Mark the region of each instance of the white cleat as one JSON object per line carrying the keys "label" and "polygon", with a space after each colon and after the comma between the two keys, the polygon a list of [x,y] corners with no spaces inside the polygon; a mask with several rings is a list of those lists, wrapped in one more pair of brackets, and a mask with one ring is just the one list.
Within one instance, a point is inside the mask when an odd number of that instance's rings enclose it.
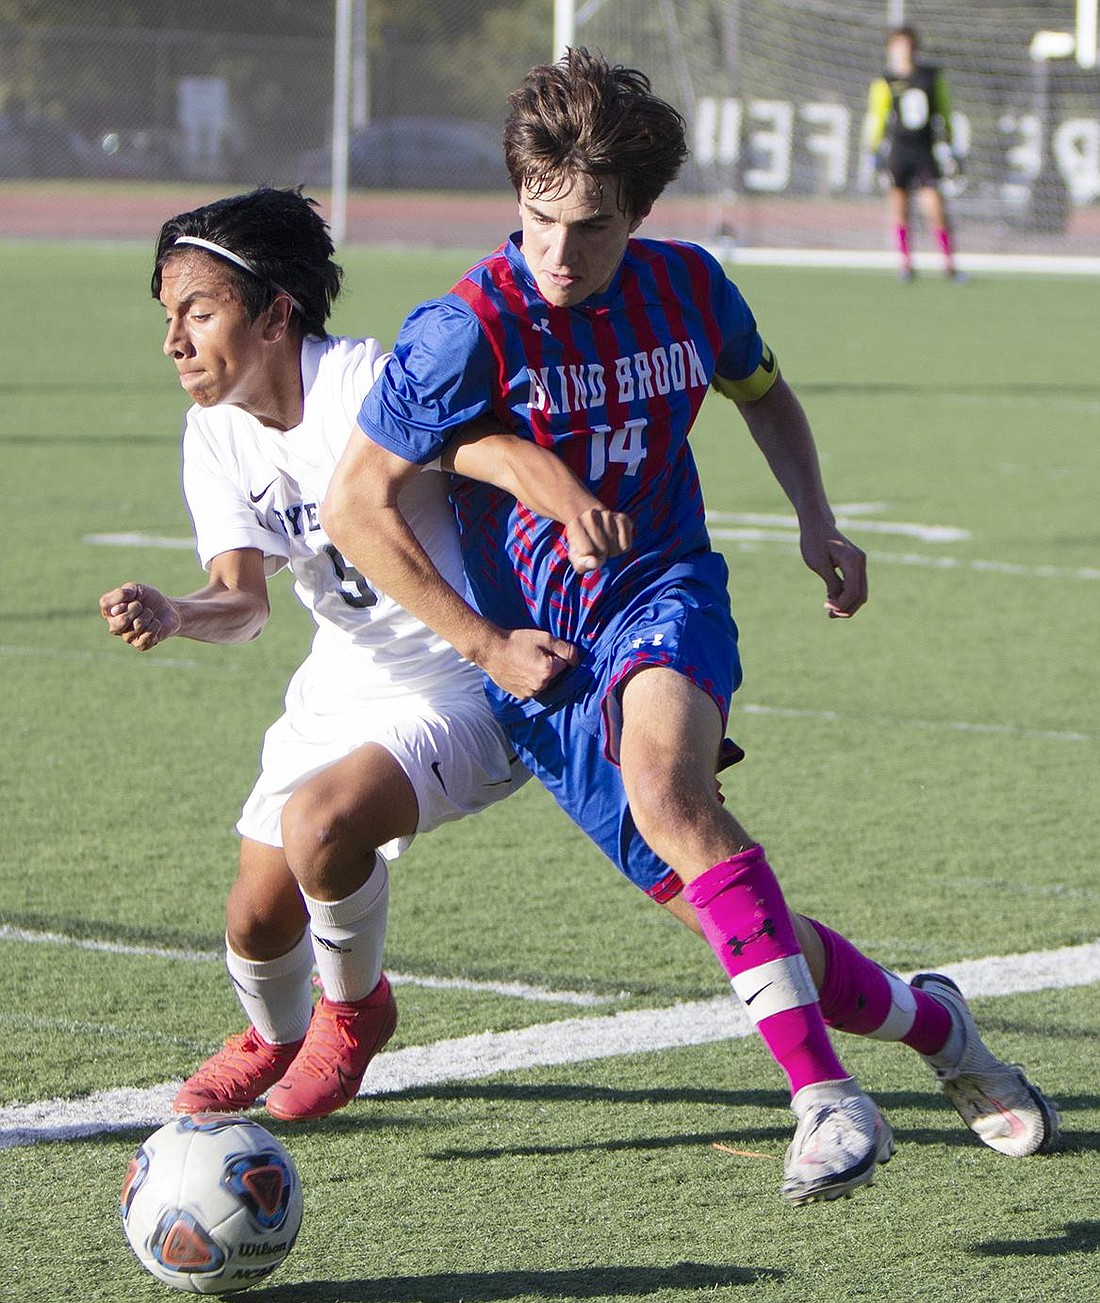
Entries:
{"label": "white cleat", "polygon": [[944,1063],[944,1055],[922,1056],[940,1081],[945,1094],[967,1125],[986,1145],[1010,1157],[1024,1157],[1051,1148],[1060,1131],[1060,1117],[1056,1106],[1029,1082],[1021,1066],[1003,1063],[985,1046],[962,993],[949,977],[935,973],[918,973],[910,984],[932,996],[949,1010],[963,1045],[952,1063]]}
{"label": "white cleat", "polygon": [[889,1160],[895,1149],[891,1128],[873,1101],[860,1091],[853,1078],[807,1086],[796,1094],[790,1105],[799,1122],[786,1155],[782,1193],[787,1200],[797,1205],[849,1196],[857,1187],[873,1183],[876,1166]]}

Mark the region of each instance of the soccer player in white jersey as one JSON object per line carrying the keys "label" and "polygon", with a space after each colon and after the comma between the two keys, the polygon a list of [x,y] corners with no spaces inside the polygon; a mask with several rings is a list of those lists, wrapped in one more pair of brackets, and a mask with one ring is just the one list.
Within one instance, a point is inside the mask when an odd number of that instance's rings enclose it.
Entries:
{"label": "soccer player in white jersey", "polygon": [[[185,597],[169,597],[147,584],[128,581],[102,596],[99,607],[111,633],[143,652],[176,635],[221,644],[258,637],[269,615],[267,578],[286,565],[317,627],[310,654],[290,680],[284,714],[265,734],[261,774],[239,817],[240,861],[227,906],[226,958],[230,976],[250,1024],[185,1081],[172,1106],[177,1113],[248,1108],[266,1093],[268,1112],[286,1121],[322,1117],[354,1099],[370,1060],[395,1031],[397,1007],[381,965],[388,901],[388,865],[415,835],[499,801],[529,777],[490,713],[477,669],[348,565],[325,536],[318,518],[328,481],[363,400],[387,358],[376,340],[330,337],[324,327],[342,278],[327,230],[312,201],[293,190],[262,189],[208,205],[165,222],[158,239],[152,289],[168,314],[164,350],[192,401],[183,435],[183,485],[208,583]],[[628,519],[606,511],[548,454],[499,433],[461,446],[447,468],[478,476],[493,446],[492,482],[569,524],[578,569],[591,567],[629,542]],[[411,527],[439,570],[461,589],[462,569],[445,476],[429,469],[412,484],[404,503]],[[311,977],[316,963],[324,993],[314,1010]]]}

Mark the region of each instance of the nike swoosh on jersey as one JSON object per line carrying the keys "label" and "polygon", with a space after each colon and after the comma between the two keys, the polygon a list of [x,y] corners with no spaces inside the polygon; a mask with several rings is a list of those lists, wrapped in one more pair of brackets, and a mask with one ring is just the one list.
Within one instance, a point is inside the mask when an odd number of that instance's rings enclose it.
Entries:
{"label": "nike swoosh on jersey", "polygon": [[262,499],[271,489],[277,481],[277,477],[256,494],[250,491],[249,495],[250,501],[254,504],[258,504]]}
{"label": "nike swoosh on jersey", "polygon": [[430,766],[441,787],[446,794],[447,792],[446,785],[440,770],[440,765],[438,761],[433,761]]}

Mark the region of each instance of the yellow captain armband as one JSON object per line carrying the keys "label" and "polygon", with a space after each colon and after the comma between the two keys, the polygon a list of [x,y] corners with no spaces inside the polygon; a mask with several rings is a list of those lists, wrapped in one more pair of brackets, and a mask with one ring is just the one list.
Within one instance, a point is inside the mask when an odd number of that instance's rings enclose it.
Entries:
{"label": "yellow captain armband", "polygon": [[761,360],[755,371],[743,379],[734,380],[715,374],[712,381],[713,387],[725,397],[738,402],[752,402],[764,397],[773,386],[779,375],[777,359],[768,345],[764,342]]}

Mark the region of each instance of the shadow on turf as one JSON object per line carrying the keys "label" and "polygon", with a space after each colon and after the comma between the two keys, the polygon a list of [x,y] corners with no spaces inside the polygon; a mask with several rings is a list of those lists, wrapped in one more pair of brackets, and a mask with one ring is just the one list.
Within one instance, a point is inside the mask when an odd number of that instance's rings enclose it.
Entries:
{"label": "shadow on turf", "polygon": [[990,1240],[971,1246],[968,1251],[973,1255],[997,1257],[1029,1256],[1059,1256],[1071,1252],[1100,1252],[1100,1220],[1066,1223],[1062,1234],[1033,1239],[1011,1240]]}
{"label": "shadow on turf", "polygon": [[460,1272],[354,1281],[305,1281],[292,1285],[267,1287],[257,1299],[257,1303],[352,1303],[451,1303],[458,1298],[465,1303],[481,1303],[525,1297],[572,1300],[600,1297],[636,1298],[657,1295],[669,1297],[680,1291],[712,1291],[731,1285],[752,1285],[766,1280],[781,1281],[785,1274],[775,1269],[684,1262],[670,1267],[607,1266],[546,1271]]}
{"label": "shadow on turf", "polygon": [[[727,1108],[754,1108],[774,1111],[776,1126],[727,1127],[720,1131],[620,1138],[577,1145],[438,1150],[431,1156],[437,1160],[490,1159],[509,1156],[671,1148],[692,1145],[738,1142],[754,1147],[763,1142],[788,1143],[792,1126],[782,1095],[767,1091],[736,1091],[696,1087],[627,1089],[581,1084],[470,1083],[412,1088],[385,1096],[386,1101],[419,1100],[609,1103],[620,1106],[711,1105]],[[890,1120],[899,1144],[971,1148],[978,1142],[962,1124],[949,1104],[931,1083],[927,1091],[871,1091]],[[1100,1135],[1093,1131],[1075,1131],[1067,1124],[1054,1152],[1100,1152]],[[932,1110],[944,1114],[945,1127],[899,1126],[895,1114],[905,1109]],[[1075,1096],[1057,1100],[1064,1118],[1074,1111],[1088,1111],[1100,1107],[1100,1096]]]}

